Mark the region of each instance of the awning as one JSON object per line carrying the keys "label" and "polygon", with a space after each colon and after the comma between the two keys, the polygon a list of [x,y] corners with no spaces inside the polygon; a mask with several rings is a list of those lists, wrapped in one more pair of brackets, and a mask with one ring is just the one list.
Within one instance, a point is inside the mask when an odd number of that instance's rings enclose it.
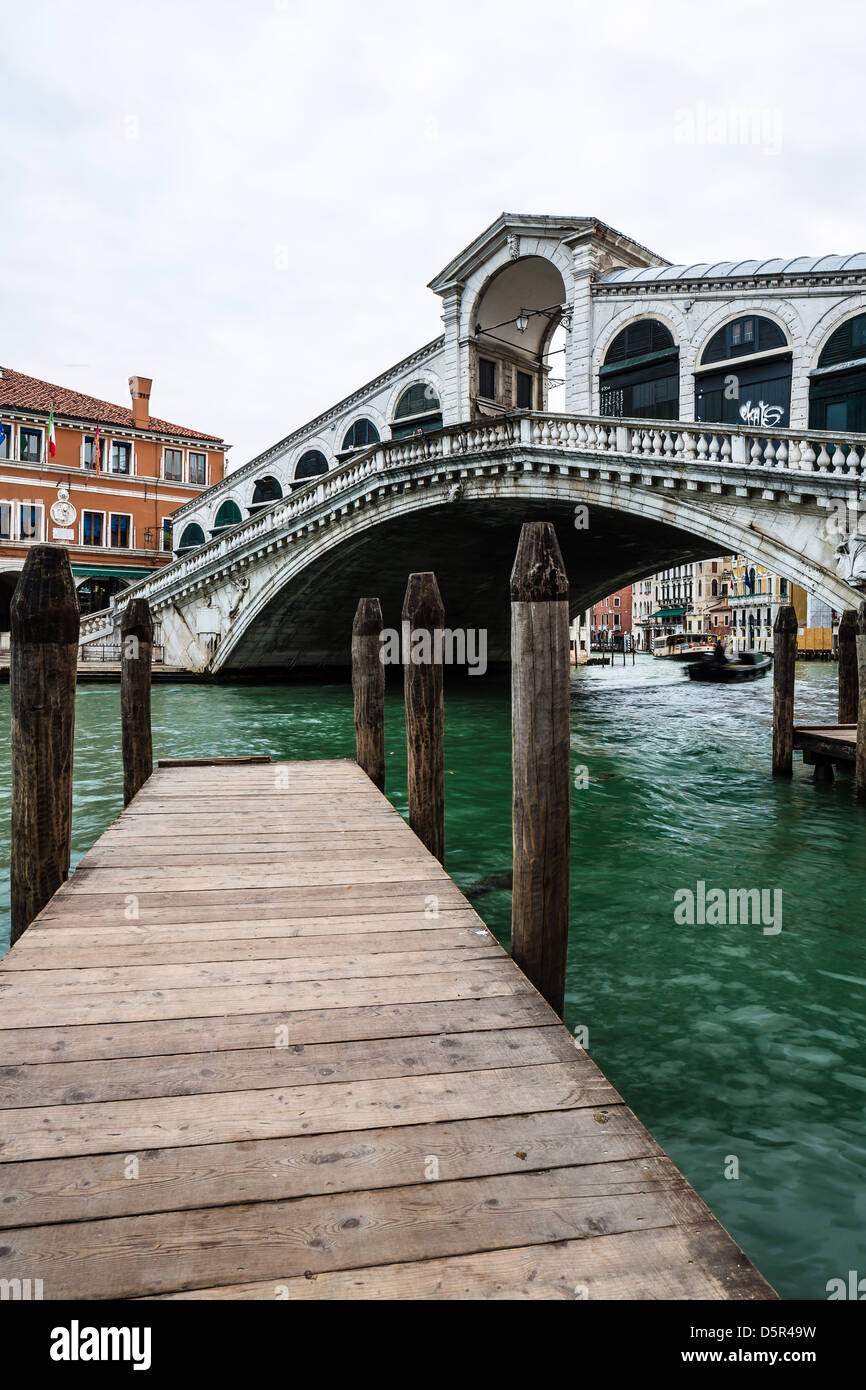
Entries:
{"label": "awning", "polygon": [[653,619],[672,619],[681,617],[686,615],[690,610],[684,606],[680,608],[672,608],[660,610],[649,616]]}
{"label": "awning", "polygon": [[71,566],[73,576],[80,577],[109,578],[119,578],[131,581],[148,577],[156,571],[152,569],[146,569],[115,566],[104,566],[97,563],[91,566],[75,564]]}

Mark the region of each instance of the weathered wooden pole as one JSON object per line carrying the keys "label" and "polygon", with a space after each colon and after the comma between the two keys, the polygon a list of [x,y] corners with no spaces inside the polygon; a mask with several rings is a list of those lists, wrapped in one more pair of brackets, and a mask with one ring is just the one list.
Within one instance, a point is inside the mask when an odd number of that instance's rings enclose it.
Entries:
{"label": "weathered wooden pole", "polygon": [[10,668],[12,820],[11,865],[11,943],[17,940],[68,876],[71,847],[75,700],[80,613],[67,550],[56,546],[36,545],[28,552],[11,605]]}
{"label": "weathered wooden pole", "polygon": [[843,612],[840,621],[838,637],[838,720],[840,724],[857,724],[859,697],[858,691],[857,634],[857,610],[849,609]]}
{"label": "weathered wooden pole", "polygon": [[444,708],[442,654],[442,633],[444,629],[444,610],[435,575],[431,571],[409,575],[402,611],[405,715],[406,723],[409,824],[428,849],[444,864]]}
{"label": "weathered wooden pole", "polygon": [[774,688],[772,771],[774,776],[791,778],[793,774],[794,693],[798,622],[795,610],[791,605],[780,605],[774,625],[773,660]]}
{"label": "weathered wooden pole", "polygon": [[560,1016],[563,1012],[569,921],[570,831],[570,687],[568,657],[568,582],[554,527],[549,521],[523,524],[511,578],[511,617],[513,894],[511,947],[513,958]]}
{"label": "weathered wooden pole", "polygon": [[866,800],[866,602],[861,602],[858,607],[856,626],[856,643],[859,689],[856,747],[856,774],[857,796],[859,800]]}
{"label": "weathered wooden pole", "polygon": [[128,602],[121,619],[121,702],[122,752],[124,776],[124,805],[128,804],[153,771],[151,712],[151,691],[153,636],[153,624],[148,602],[145,598],[135,598]]}
{"label": "weathered wooden pole", "polygon": [[352,680],[357,762],[379,789],[385,791],[384,701],[385,687],[385,671],[380,640],[383,624],[381,604],[379,598],[361,598],[358,603],[352,630]]}

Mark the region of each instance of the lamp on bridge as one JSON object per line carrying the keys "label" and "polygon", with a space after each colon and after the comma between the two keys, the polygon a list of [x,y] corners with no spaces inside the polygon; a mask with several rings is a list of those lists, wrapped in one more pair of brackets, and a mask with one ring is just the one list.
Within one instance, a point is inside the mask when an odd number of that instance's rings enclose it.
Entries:
{"label": "lamp on bridge", "polygon": [[515,328],[522,334],[526,332],[528,328],[530,319],[530,314],[522,307],[514,322]]}

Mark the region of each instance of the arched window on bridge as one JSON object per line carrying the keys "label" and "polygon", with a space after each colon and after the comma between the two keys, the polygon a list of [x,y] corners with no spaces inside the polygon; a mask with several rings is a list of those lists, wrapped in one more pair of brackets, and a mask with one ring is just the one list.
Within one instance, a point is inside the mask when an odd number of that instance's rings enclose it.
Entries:
{"label": "arched window on bridge", "polygon": [[432,386],[424,382],[416,382],[407,388],[401,395],[397,403],[391,428],[392,438],[396,439],[409,437],[421,431],[426,432],[441,428],[442,424],[441,404],[438,395]]}
{"label": "arched window on bridge", "polygon": [[177,556],[204,545],[206,540],[203,528],[197,523],[189,523],[184,529],[181,534],[177,549]]}
{"label": "arched window on bridge", "polygon": [[251,516],[283,497],[282,489],[277,479],[269,475],[256,481],[249,510]]}
{"label": "arched window on bridge", "polygon": [[749,425],[762,430],[788,426],[790,417],[792,353],[784,332],[773,320],[757,315],[748,315],[733,320],[714,333],[702,352],[695,378],[695,407],[697,419],[711,423]]}
{"label": "arched window on bridge", "polygon": [[670,330],[662,323],[653,319],[641,319],[629,324],[617,334],[608,348],[600,372],[601,415],[629,418],[677,419],[679,414],[679,352]]}
{"label": "arched window on bridge", "polygon": [[810,379],[810,427],[823,430],[861,433],[866,429],[866,314],[861,313],[841,324],[833,333],[820,354],[818,365]]}
{"label": "arched window on bridge", "polygon": [[212,530],[212,535],[216,535],[223,530],[239,524],[243,519],[239,506],[234,500],[228,499],[222,503],[217,512]]}
{"label": "arched window on bridge", "polygon": [[380,434],[374,423],[365,417],[354,422],[344,437],[341,450],[341,454],[357,449],[372,446],[380,441]]}
{"label": "arched window on bridge", "polygon": [[312,478],[328,472],[328,463],[324,454],[318,450],[308,450],[301,456],[296,467],[292,485],[293,490],[301,486]]}

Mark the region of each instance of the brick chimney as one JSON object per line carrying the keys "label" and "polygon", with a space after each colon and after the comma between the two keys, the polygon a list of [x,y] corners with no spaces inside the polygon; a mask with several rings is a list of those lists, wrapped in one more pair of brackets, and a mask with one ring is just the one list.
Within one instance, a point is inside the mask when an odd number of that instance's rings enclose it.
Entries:
{"label": "brick chimney", "polygon": [[131,376],[129,380],[134,426],[141,429],[146,429],[149,424],[149,401],[153,380],[139,376]]}

